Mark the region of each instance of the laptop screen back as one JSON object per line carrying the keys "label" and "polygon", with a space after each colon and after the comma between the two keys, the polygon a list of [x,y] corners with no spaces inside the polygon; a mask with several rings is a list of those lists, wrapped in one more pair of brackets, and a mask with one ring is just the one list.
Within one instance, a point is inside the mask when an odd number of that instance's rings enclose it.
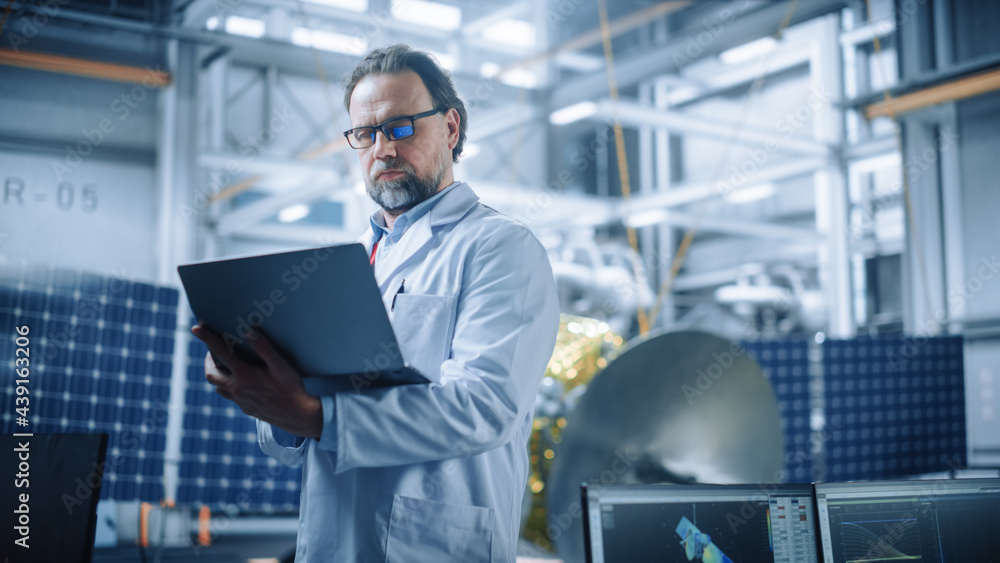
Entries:
{"label": "laptop screen back", "polygon": [[815,484],[821,542],[825,561],[829,563],[848,563],[874,561],[972,562],[997,561],[1000,543],[1000,479],[964,479],[956,480],[896,481],[861,483]]}
{"label": "laptop screen back", "polygon": [[766,485],[677,485],[585,486],[583,491],[585,536],[588,561],[594,563],[609,563],[643,561],[679,562],[696,561],[774,563],[816,563],[817,547],[812,485]]}

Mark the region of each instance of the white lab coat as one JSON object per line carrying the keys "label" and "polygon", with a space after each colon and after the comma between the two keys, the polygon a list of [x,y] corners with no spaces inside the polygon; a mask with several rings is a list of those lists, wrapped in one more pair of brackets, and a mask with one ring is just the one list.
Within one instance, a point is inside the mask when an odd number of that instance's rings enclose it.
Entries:
{"label": "white lab coat", "polygon": [[[377,268],[376,276],[387,310],[403,279],[406,287],[389,314],[404,358],[434,383],[345,392],[323,399],[325,421],[321,441],[309,440],[296,449],[277,444],[269,424],[257,423],[261,449],[284,463],[304,463],[296,562],[514,562],[522,498],[529,470],[526,447],[530,433],[536,391],[554,347],[558,324],[558,299],[550,265],[544,249],[526,227],[481,204],[469,185],[461,184],[447,191],[430,211],[415,222]],[[370,252],[374,237],[370,228],[361,240]]]}

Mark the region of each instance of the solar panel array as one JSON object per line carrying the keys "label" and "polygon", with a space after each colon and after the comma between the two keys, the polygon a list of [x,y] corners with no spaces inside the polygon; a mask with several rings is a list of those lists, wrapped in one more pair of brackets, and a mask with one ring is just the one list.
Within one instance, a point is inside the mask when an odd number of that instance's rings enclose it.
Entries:
{"label": "solar panel array", "polygon": [[[70,270],[15,264],[0,269],[0,360],[13,367],[16,326],[30,326],[30,421],[27,427],[17,425],[15,378],[6,375],[0,392],[3,432],[108,432],[110,436],[103,499],[157,501],[164,497],[163,482],[170,383],[180,295],[176,289]],[[810,425],[810,343],[804,339],[742,342],[746,351],[761,365],[775,392],[782,421],[788,481],[883,479],[952,469],[965,466],[965,409],[962,338],[948,336],[935,338],[861,337],[851,340],[828,340],[822,345],[823,399],[826,427],[823,437],[824,464],[812,459],[814,441]],[[197,341],[189,343],[177,501],[185,503],[228,503],[264,511],[294,510],[298,506],[301,469],[285,467],[258,450],[254,421],[216,394],[203,375],[204,345]]]}
{"label": "solar panel array", "polygon": [[16,326],[29,326],[29,424],[18,425],[14,377],[4,376],[0,401],[4,433],[27,432],[40,433],[105,432],[110,435],[101,499],[157,501],[163,497],[164,457],[178,290],[63,269],[13,264],[0,269],[0,359],[7,365],[14,365]]}
{"label": "solar panel array", "polygon": [[784,467],[787,474],[787,483],[808,483],[814,481],[810,419],[809,365],[809,341],[804,339],[767,340],[745,341],[740,343],[752,359],[756,361],[770,382],[775,394],[781,419],[785,450]]}
{"label": "solar panel array", "polygon": [[852,340],[828,341],[823,345],[824,397],[828,440],[825,445],[825,481],[873,480],[944,471],[964,467],[966,462],[965,399],[963,369],[963,340],[959,335],[930,338],[889,337],[861,337]]}
{"label": "solar panel array", "polygon": [[255,422],[231,402],[219,396],[205,379],[204,360],[207,350],[204,343],[193,339],[188,348],[187,384],[181,446],[182,452],[178,498],[179,502],[225,503],[269,512],[296,510],[298,505],[302,468],[284,466],[262,452],[258,446]]}

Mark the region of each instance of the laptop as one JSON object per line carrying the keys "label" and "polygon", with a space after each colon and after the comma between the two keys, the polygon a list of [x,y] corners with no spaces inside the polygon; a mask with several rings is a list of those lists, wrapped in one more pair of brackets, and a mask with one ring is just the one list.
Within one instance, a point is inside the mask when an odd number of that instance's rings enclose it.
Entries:
{"label": "laptop", "polygon": [[817,563],[818,556],[812,486],[808,484],[716,485],[584,485],[582,489],[584,533],[587,563],[611,563],[645,561],[674,562],[703,561],[741,563]]}
{"label": "laptop", "polygon": [[424,376],[406,364],[392,328],[363,245],[356,243],[265,255],[203,262],[179,266],[178,271],[195,318],[222,337],[233,352],[249,362],[262,363],[245,340],[250,329],[260,329],[303,375],[307,391],[315,395],[393,385],[429,382]]}
{"label": "laptop", "polygon": [[97,519],[97,506],[101,493],[108,440],[108,434],[94,433],[42,434],[22,433],[0,435],[0,458],[9,470],[9,478],[5,478],[0,508],[4,520],[0,530],[3,546],[0,553],[9,556],[9,561],[25,563],[49,563],[55,561],[92,562]]}
{"label": "laptop", "polygon": [[961,562],[966,563],[1000,561],[1000,479],[928,480],[839,483],[815,484],[822,552],[826,563],[881,561]]}

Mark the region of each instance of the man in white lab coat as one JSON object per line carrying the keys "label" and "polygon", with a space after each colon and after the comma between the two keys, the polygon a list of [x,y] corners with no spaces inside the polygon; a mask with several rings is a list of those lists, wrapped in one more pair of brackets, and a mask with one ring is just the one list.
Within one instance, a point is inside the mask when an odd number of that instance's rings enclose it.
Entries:
{"label": "man in white lab coat", "polygon": [[215,335],[197,326],[194,330],[226,367],[206,357],[206,377],[220,393],[257,419],[260,448],[284,463],[304,463],[296,562],[514,562],[522,498],[529,469],[526,449],[537,387],[554,347],[559,311],[554,281],[544,249],[526,227],[481,204],[469,185],[454,181],[452,168],[465,140],[466,112],[449,76],[427,55],[399,44],[371,52],[345,80],[345,101],[353,128],[345,134],[359,155],[368,193],[382,208],[371,217],[371,227],[360,239],[371,255],[374,272],[404,357],[433,383],[345,392],[317,398],[306,394],[298,373],[259,334],[251,343],[267,365],[256,367],[233,357]]}

